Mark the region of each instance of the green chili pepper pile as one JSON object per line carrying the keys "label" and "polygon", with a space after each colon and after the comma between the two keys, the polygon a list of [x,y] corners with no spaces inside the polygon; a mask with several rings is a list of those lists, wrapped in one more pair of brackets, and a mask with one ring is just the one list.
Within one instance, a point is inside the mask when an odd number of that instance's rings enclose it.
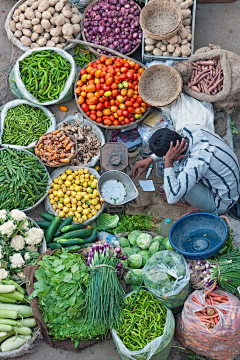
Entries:
{"label": "green chili pepper pile", "polygon": [[37,158],[25,152],[18,150],[10,149],[5,147],[5,151],[0,151],[0,209],[4,209],[8,210],[17,209],[23,210],[32,206],[43,196],[47,189],[49,179],[49,175],[43,166],[38,160]]}
{"label": "green chili pepper pile", "polygon": [[167,313],[166,309],[158,300],[154,298],[152,294],[142,289],[139,293],[135,291],[125,299],[125,308],[123,309],[124,321],[121,321],[120,327],[116,331],[119,337],[128,350],[133,351],[139,350],[145,347],[149,342],[163,334],[166,320]]}
{"label": "green chili pepper pile", "polygon": [[89,51],[85,50],[83,46],[81,45],[79,45],[74,48],[74,55],[75,53],[74,59],[77,64],[81,67],[83,68],[85,66],[91,61],[95,61],[96,59],[96,57]]}
{"label": "green chili pepper pile", "polygon": [[17,145],[22,146],[27,146],[33,142],[37,140],[47,131],[51,124],[50,118],[46,115],[42,109],[33,107],[27,104],[23,104],[9,109],[6,116],[4,120],[4,128],[2,142],[5,144]]}
{"label": "green chili pepper pile", "polygon": [[27,91],[33,95],[40,102],[45,102],[57,99],[64,88],[71,71],[71,65],[69,61],[56,52],[51,50],[45,50],[43,51],[35,51],[21,61],[19,65],[21,78],[25,86]]}

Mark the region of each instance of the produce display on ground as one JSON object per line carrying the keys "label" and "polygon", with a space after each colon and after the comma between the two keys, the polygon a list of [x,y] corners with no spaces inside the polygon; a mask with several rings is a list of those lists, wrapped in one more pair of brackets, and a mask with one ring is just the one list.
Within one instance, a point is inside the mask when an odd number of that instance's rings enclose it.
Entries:
{"label": "produce display on ground", "polygon": [[33,51],[31,54],[27,56],[20,62],[19,67],[21,79],[27,91],[33,96],[40,102],[42,103],[57,99],[58,99],[65,86],[71,71],[71,66],[70,62],[55,51],[49,50]]}
{"label": "produce display on ground", "polygon": [[62,49],[68,45],[67,39],[75,38],[80,32],[81,15],[76,7],[74,7],[69,1],[49,0],[38,1],[36,0],[28,0],[22,2],[21,5],[16,8],[9,24],[9,27],[14,36],[26,47],[32,48],[32,49],[40,47],[56,47]]}
{"label": "produce display on ground", "polygon": [[78,66],[82,67],[81,68],[85,67],[88,63],[92,61],[92,62],[96,60],[96,57],[89,51],[85,50],[84,46],[82,45],[76,45],[74,49],[74,60]]}
{"label": "produce display on ground", "polygon": [[42,109],[30,106],[31,105],[24,104],[8,109],[7,114],[4,120],[4,126],[2,138],[2,143],[7,144],[23,146],[27,146],[32,143],[36,141],[48,130],[51,125],[51,121],[49,117],[44,113]]}
{"label": "produce display on ground", "polygon": [[77,103],[90,119],[98,124],[119,126],[129,124],[134,121],[141,118],[149,106],[140,98],[138,90],[138,82],[144,70],[139,64],[133,61],[118,57],[112,57],[102,56],[94,62],[89,62],[87,67],[81,70],[79,78],[76,84],[75,92],[77,95]]}
{"label": "produce display on ground", "polygon": [[50,178],[46,168],[41,164],[37,158],[30,153],[26,151],[11,149],[4,147],[0,153],[1,172],[0,197],[0,209],[12,210],[17,208],[21,210],[29,209],[34,206],[47,195]]}

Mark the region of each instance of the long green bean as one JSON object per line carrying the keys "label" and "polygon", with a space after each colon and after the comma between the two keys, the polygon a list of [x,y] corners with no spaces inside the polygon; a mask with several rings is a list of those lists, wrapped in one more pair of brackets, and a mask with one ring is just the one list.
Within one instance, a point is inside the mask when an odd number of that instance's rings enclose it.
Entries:
{"label": "long green bean", "polygon": [[20,74],[22,80],[25,86],[27,91],[33,95],[40,102],[48,102],[57,99],[64,88],[71,71],[71,65],[69,61],[56,52],[51,50],[45,50],[41,51],[36,51],[32,52],[30,56],[25,57],[19,64]]}
{"label": "long green bean", "polygon": [[49,179],[49,175],[43,166],[38,160],[37,158],[25,152],[5,147],[5,151],[0,151],[0,209],[4,209],[8,210],[17,209],[23,210],[32,206],[42,198],[47,189]]}
{"label": "long green bean", "polygon": [[124,320],[121,320],[120,326],[116,330],[119,337],[128,350],[132,351],[136,351],[144,348],[149,342],[163,334],[165,325],[167,312],[165,307],[147,291],[142,290],[138,293],[134,292],[125,299],[125,305],[123,312]]}
{"label": "long green bean", "polygon": [[33,142],[37,141],[43,134],[47,131],[51,124],[50,118],[46,115],[42,109],[31,106],[27,104],[23,104],[18,106],[10,108],[7,112],[6,116],[4,120],[4,126],[2,142],[5,144],[8,144],[22,146],[27,146]]}

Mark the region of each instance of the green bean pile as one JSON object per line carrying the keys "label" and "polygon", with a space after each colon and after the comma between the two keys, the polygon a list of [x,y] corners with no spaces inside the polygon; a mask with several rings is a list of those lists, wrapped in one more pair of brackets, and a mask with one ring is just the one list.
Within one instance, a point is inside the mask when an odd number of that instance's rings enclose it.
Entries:
{"label": "green bean pile", "polygon": [[50,118],[46,115],[42,109],[33,107],[27,104],[23,104],[18,106],[10,108],[7,112],[4,122],[4,128],[2,141],[4,144],[8,144],[22,146],[27,146],[33,142],[36,141],[47,131],[51,124]]}
{"label": "green bean pile", "polygon": [[144,348],[149,342],[163,334],[165,325],[167,312],[165,307],[156,299],[154,298],[152,294],[142,289],[139,293],[134,292],[125,299],[125,308],[123,309],[124,321],[121,321],[120,327],[116,331],[119,337],[128,350],[132,351],[136,351]]}
{"label": "green bean pile", "polygon": [[51,50],[46,50],[42,51],[36,51],[32,52],[30,56],[25,57],[19,64],[20,74],[22,80],[25,86],[27,91],[33,95],[40,102],[48,102],[57,99],[64,88],[71,71],[71,65],[69,61],[56,52]]}
{"label": "green bean pile", "polygon": [[46,170],[36,157],[23,151],[11,149],[5,147],[5,151],[0,151],[0,209],[4,209],[8,210],[17,209],[23,210],[32,206],[44,195],[47,189],[49,178],[48,172]]}

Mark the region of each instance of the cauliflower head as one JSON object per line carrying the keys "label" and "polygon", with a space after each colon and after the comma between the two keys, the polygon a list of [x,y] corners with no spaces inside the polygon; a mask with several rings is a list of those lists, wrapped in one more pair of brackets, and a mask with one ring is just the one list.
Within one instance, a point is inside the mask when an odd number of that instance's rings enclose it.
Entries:
{"label": "cauliflower head", "polygon": [[0,280],[3,280],[7,278],[8,277],[8,273],[7,270],[6,270],[2,268],[0,268]]}
{"label": "cauliflower head", "polygon": [[23,249],[25,245],[25,241],[23,237],[20,235],[15,235],[12,239],[10,244],[12,248],[13,248],[17,251],[21,250]]}
{"label": "cauliflower head", "polygon": [[21,268],[25,263],[25,262],[21,254],[15,254],[12,256],[10,256],[11,266],[13,268]]}
{"label": "cauliflower head", "polygon": [[6,222],[0,226],[0,232],[2,235],[6,235],[6,236],[10,237],[16,228],[16,226],[13,221],[10,221],[12,220]]}
{"label": "cauliflower head", "polygon": [[43,239],[44,235],[42,229],[36,228],[32,227],[34,228],[29,229],[26,234],[27,234],[27,237],[25,239],[26,244],[29,245],[37,245],[41,243]]}
{"label": "cauliflower head", "polygon": [[0,210],[0,219],[5,221],[7,218],[7,211],[5,210]]}
{"label": "cauliflower head", "polygon": [[11,218],[16,221],[21,221],[25,219],[27,218],[25,217],[27,217],[25,213],[17,209],[13,209],[10,213]]}

